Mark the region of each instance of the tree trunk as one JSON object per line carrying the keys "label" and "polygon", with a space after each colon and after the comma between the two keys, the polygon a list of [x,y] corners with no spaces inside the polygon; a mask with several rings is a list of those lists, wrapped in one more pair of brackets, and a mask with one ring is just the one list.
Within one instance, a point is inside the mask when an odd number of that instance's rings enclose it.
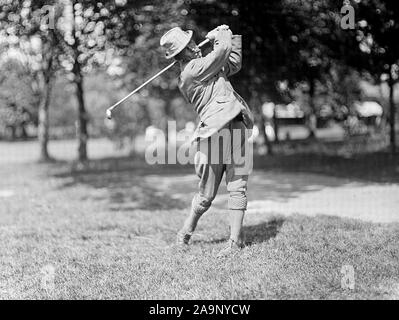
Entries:
{"label": "tree trunk", "polygon": [[394,88],[395,82],[392,75],[392,66],[391,69],[389,82],[389,86],[390,90],[389,95],[390,115],[389,119],[390,127],[390,142],[391,152],[394,156],[396,153],[396,134],[395,125],[396,111],[394,97]]}
{"label": "tree trunk", "polygon": [[22,124],[21,125],[21,135],[22,139],[26,140],[28,137],[26,129],[25,125],[26,127],[26,124],[24,123]]}
{"label": "tree trunk", "polygon": [[74,15],[74,18],[72,22],[72,34],[74,41],[72,46],[74,55],[74,64],[73,66],[74,82],[76,86],[76,94],[78,105],[77,137],[78,139],[78,162],[84,162],[88,159],[87,152],[88,131],[87,129],[88,117],[85,106],[84,95],[83,77],[79,57],[81,53],[79,49],[79,38],[76,32],[76,17],[78,16],[76,6],[77,1],[73,0],[72,3]]}
{"label": "tree trunk", "polygon": [[273,151],[272,144],[267,135],[265,131],[265,120],[263,115],[261,115],[260,118],[261,119],[258,124],[260,133],[262,137],[267,148],[267,153],[265,154],[272,155],[273,153]]}
{"label": "tree trunk", "polygon": [[[78,71],[75,75],[76,95],[78,103],[78,112],[79,110],[78,117],[77,129],[78,145],[78,159],[80,162],[84,162],[88,159],[87,152],[88,131],[87,129],[88,117],[87,112],[85,106],[84,95],[83,82],[83,78],[80,72],[80,65],[76,68]],[[78,64],[77,60],[75,64]]]}
{"label": "tree trunk", "polygon": [[315,83],[314,79],[310,79],[309,82],[309,99],[310,113],[307,120],[308,122],[308,127],[310,132],[309,137],[310,138],[314,138],[316,137],[315,130],[314,119],[316,115],[314,99],[315,91]]}
{"label": "tree trunk", "polygon": [[279,141],[279,125],[277,117],[277,113],[276,110],[277,109],[275,106],[273,113],[273,126],[275,134],[275,143],[278,143]]}
{"label": "tree trunk", "polygon": [[40,102],[38,116],[38,136],[40,152],[39,159],[41,161],[49,161],[50,157],[48,152],[49,130],[49,108],[51,89],[50,76],[48,73],[44,78],[42,97]]}
{"label": "tree trunk", "polygon": [[14,141],[16,138],[16,127],[13,125],[12,125],[8,126],[8,128],[10,133],[10,137],[11,141]]}

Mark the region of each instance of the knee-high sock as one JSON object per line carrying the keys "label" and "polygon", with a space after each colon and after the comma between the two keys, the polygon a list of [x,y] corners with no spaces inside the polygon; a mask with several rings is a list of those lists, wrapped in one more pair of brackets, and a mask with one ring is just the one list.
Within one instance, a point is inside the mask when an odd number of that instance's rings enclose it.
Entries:
{"label": "knee-high sock", "polygon": [[239,210],[231,209],[229,210],[230,218],[230,238],[239,244],[242,240],[242,226],[245,213],[245,210]]}
{"label": "knee-high sock", "polygon": [[189,215],[186,219],[183,227],[183,231],[191,233],[194,232],[197,225],[198,221],[203,214],[204,213],[208,210],[211,204],[213,199],[210,199],[205,197],[198,194],[196,194],[193,199],[192,202],[191,210]]}
{"label": "knee-high sock", "polygon": [[185,220],[183,228],[184,232],[192,233],[195,231],[197,224],[199,220],[202,215],[200,214],[195,213],[193,210],[191,210],[189,215]]}

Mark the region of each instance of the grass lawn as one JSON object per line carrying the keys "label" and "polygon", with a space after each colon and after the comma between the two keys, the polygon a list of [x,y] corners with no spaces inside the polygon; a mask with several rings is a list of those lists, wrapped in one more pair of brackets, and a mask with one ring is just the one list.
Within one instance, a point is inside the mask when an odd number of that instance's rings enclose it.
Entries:
{"label": "grass lawn", "polygon": [[[219,208],[213,208],[201,220],[191,247],[184,252],[171,246],[190,206],[192,190],[180,190],[183,196],[171,196],[170,184],[160,185],[160,177],[165,181],[177,182],[192,174],[192,168],[166,168],[150,167],[125,159],[124,161],[102,160],[94,161],[85,170],[75,170],[67,163],[40,165],[7,164],[0,167],[0,273],[0,299],[41,299],[399,299],[399,223],[380,224],[324,215],[311,216],[299,215],[281,216],[264,208],[264,212],[248,214],[245,220],[246,248],[237,256],[220,260],[214,256],[223,246],[228,236],[227,213]],[[353,266],[355,273],[355,286],[353,290],[341,287],[343,265]],[[331,176],[335,164],[339,173],[346,162],[333,162],[326,164],[313,158],[312,170],[318,172],[324,167]],[[54,274],[54,287],[42,285],[48,275]],[[285,171],[291,160],[279,161]],[[274,170],[274,162],[268,167],[267,163],[262,170]],[[304,165],[299,165],[297,159],[294,165],[305,171]]]}

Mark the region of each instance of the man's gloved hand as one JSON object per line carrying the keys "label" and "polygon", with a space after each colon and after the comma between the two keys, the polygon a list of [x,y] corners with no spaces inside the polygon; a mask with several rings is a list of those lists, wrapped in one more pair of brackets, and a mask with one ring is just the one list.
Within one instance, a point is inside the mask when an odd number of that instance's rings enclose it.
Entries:
{"label": "man's gloved hand", "polygon": [[221,25],[211,31],[206,35],[206,39],[207,38],[212,41],[216,39],[215,38],[218,32],[222,30],[227,30],[232,34],[231,30],[230,30],[228,25]]}

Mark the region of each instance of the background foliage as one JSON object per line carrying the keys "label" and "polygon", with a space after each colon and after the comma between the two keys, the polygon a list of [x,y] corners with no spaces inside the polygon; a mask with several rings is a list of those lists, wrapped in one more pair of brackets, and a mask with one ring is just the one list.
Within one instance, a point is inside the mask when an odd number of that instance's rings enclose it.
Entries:
{"label": "background foliage", "polygon": [[[163,58],[163,52],[158,43],[163,33],[175,26],[193,30],[196,41],[202,40],[206,32],[223,23],[228,24],[234,32],[243,34],[243,69],[231,79],[235,88],[249,103],[255,114],[260,132],[264,132],[265,120],[261,105],[266,101],[285,104],[296,101],[305,113],[308,122],[313,116],[320,117],[326,107],[332,110],[333,118],[343,120],[353,109],[357,101],[369,98],[371,92],[363,90],[375,84],[379,94],[374,96],[384,107],[384,116],[389,123],[392,151],[395,152],[395,121],[396,99],[395,86],[398,80],[398,5],[391,0],[349,1],[306,0],[232,1],[217,0],[129,1],[10,1],[2,0],[0,4],[0,48],[3,53],[1,68],[7,72],[1,82],[1,99],[0,112],[9,114],[1,118],[3,130],[11,122],[20,127],[21,120],[18,114],[25,110],[24,116],[35,125],[45,124],[39,136],[45,149],[49,137],[69,137],[77,135],[79,142],[79,160],[87,159],[86,145],[89,136],[107,136],[119,142],[127,137],[132,140],[150,125],[165,129],[168,120],[178,120],[178,128],[184,128],[187,121],[195,121],[196,116],[191,107],[183,101],[177,87],[178,68],[169,71],[127,102],[116,114],[114,122],[104,122],[104,112],[106,108],[136,87],[169,62]],[[355,13],[355,29],[341,29],[342,5],[352,5]],[[53,5],[55,28],[51,29],[42,24],[43,9]],[[10,49],[26,58],[8,60]],[[10,64],[19,64],[18,68],[10,68]],[[21,71],[27,75],[21,78]]]}

